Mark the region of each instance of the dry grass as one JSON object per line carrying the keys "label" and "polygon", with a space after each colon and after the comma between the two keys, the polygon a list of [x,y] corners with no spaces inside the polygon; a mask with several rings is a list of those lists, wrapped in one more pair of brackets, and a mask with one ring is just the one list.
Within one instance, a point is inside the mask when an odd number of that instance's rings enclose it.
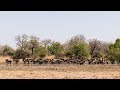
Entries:
{"label": "dry grass", "polygon": [[53,59],[56,57],[53,55],[49,56],[47,56],[44,58]]}
{"label": "dry grass", "polygon": [[32,66],[24,66],[21,64],[22,65],[14,66],[16,65],[12,66],[8,66],[2,65],[0,67],[0,79],[120,79],[120,70],[119,66],[113,65],[81,65],[83,66],[77,65],[48,65]]}
{"label": "dry grass", "polygon": [[5,62],[6,59],[11,59],[9,56],[5,57],[4,56],[0,56],[0,63]]}

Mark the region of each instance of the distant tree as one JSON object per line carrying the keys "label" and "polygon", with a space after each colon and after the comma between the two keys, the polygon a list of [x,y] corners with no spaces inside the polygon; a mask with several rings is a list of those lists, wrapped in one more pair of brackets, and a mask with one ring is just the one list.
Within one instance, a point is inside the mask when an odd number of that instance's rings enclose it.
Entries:
{"label": "distant tree", "polygon": [[48,46],[48,50],[50,51],[51,55],[55,55],[57,57],[61,56],[62,53],[63,55],[63,51],[64,49],[62,44],[58,42],[53,42],[51,46]]}
{"label": "distant tree", "polygon": [[23,59],[24,62],[25,58],[31,57],[30,56],[30,52],[28,51],[26,51],[20,48],[18,48],[15,52],[13,56],[11,57],[14,59]]}
{"label": "distant tree", "polygon": [[46,53],[48,52],[45,46],[40,45],[40,46],[36,48],[34,52],[34,57],[36,58],[40,58],[38,57],[43,58],[48,54]]}
{"label": "distant tree", "polygon": [[25,58],[30,57],[30,53],[28,39],[29,39],[27,35],[25,34],[21,35],[20,37],[20,35],[16,36],[15,40],[17,41],[17,45],[18,47],[13,57],[15,58],[19,58],[24,60]]}
{"label": "distant tree", "polygon": [[110,45],[106,42],[100,41],[96,39],[91,39],[93,40],[89,40],[89,45],[90,53],[92,58],[97,58],[106,57],[108,53],[108,45]]}
{"label": "distant tree", "polygon": [[17,42],[17,46],[23,50],[29,49],[28,48],[28,36],[25,34],[21,35],[23,36],[18,35],[18,37],[17,35],[15,39]]}
{"label": "distant tree", "polygon": [[90,54],[87,44],[83,43],[78,43],[74,45],[73,48],[73,53],[75,57],[79,59],[83,59],[84,60],[89,58]]}
{"label": "distant tree", "polygon": [[74,36],[70,39],[68,43],[70,44],[68,45],[73,45],[79,43],[85,43],[86,38],[84,37],[86,36],[82,35],[78,34],[79,35]]}
{"label": "distant tree", "polygon": [[52,40],[50,39],[46,39],[42,41],[42,44],[46,47],[51,45],[52,44]]}
{"label": "distant tree", "polygon": [[73,58],[73,57],[77,58],[81,58],[85,59],[86,58],[90,55],[89,52],[88,46],[85,40],[86,40],[85,36],[81,35],[77,34],[79,35],[74,36],[68,41],[64,44],[65,54],[67,57]]}
{"label": "distant tree", "polygon": [[51,46],[53,41],[50,39],[45,39],[41,41],[42,45],[44,45],[48,51],[48,55],[50,55],[50,51],[48,49],[49,46]]}
{"label": "distant tree", "polygon": [[34,36],[30,36],[30,39],[28,43],[29,45],[29,47],[31,51],[32,55],[34,55],[34,51],[39,45],[39,38],[38,38]]}
{"label": "distant tree", "polygon": [[111,43],[109,46],[109,60],[113,63],[115,61],[118,63],[120,63],[120,39],[118,39],[120,38],[116,39],[115,43]]}
{"label": "distant tree", "polygon": [[63,45],[65,52],[64,51],[65,56],[71,58],[71,60],[74,56],[73,53],[72,49],[73,51],[73,45],[69,44],[69,41],[67,41],[67,42],[63,44]]}
{"label": "distant tree", "polygon": [[0,56],[4,55],[3,54],[3,48],[4,47],[0,46]]}
{"label": "distant tree", "polygon": [[1,47],[3,49],[1,49],[3,57],[4,56],[12,56],[14,54],[15,50],[11,47],[7,45],[5,45]]}

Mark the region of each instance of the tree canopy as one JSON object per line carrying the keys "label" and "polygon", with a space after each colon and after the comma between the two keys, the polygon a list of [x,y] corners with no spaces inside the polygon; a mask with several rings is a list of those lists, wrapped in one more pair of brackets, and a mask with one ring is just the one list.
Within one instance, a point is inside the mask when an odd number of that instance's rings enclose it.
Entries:
{"label": "tree canopy", "polygon": [[37,37],[33,35],[31,36],[29,36],[25,34],[21,35],[19,35],[15,37],[16,43],[17,47],[18,46],[16,50],[11,47],[8,45],[6,45],[0,46],[0,55],[7,56],[9,55],[10,56],[14,58],[23,59],[28,58],[26,57],[39,58],[43,58],[50,55],[55,55],[56,58],[62,57],[75,58],[80,59],[97,58],[105,58],[109,59],[112,63],[116,61],[118,63],[120,63],[120,41],[119,37],[114,43],[110,43],[102,41],[95,39],[90,39],[87,43],[85,36],[79,34],[70,38],[71,39],[64,43],[63,44],[57,41],[53,41],[50,39],[45,39],[41,40]]}
{"label": "tree canopy", "polygon": [[109,58],[111,62],[117,61],[115,62],[120,63],[120,39],[118,39],[120,38],[116,39],[115,43],[111,43],[109,46]]}

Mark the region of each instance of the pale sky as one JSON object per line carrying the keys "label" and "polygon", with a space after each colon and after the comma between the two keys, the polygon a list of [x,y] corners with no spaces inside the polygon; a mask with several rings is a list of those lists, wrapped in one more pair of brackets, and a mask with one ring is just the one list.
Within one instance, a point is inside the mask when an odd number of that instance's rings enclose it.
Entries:
{"label": "pale sky", "polygon": [[41,39],[49,38],[50,39],[59,41],[63,43],[64,42],[69,39],[73,36],[79,34],[83,34],[86,38],[87,40],[96,38],[99,40],[110,42],[113,42],[115,39],[120,37],[120,11],[0,11],[0,44],[2,45],[7,44],[13,47],[14,48],[16,47],[15,36],[18,35],[26,34],[29,35],[35,35]]}

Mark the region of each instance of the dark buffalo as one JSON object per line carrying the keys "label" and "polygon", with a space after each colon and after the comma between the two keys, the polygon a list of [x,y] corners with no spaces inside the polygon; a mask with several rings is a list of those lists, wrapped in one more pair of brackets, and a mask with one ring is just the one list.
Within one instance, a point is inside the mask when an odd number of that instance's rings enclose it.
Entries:
{"label": "dark buffalo", "polygon": [[7,65],[10,64],[11,66],[12,60],[6,59],[6,63]]}
{"label": "dark buffalo", "polygon": [[13,59],[13,61],[16,65],[17,64],[21,61],[18,59]]}

